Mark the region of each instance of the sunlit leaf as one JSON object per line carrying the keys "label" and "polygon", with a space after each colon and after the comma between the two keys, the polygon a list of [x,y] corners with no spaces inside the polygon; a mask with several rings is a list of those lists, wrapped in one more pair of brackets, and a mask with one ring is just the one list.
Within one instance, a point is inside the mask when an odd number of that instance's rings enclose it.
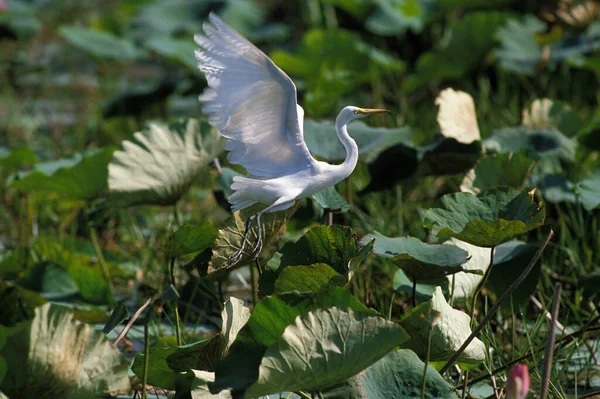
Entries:
{"label": "sunlit leaf", "polygon": [[454,138],[460,143],[465,144],[469,144],[475,141],[481,140],[475,109],[473,98],[467,93],[449,88],[442,91],[436,99],[435,104],[439,106],[439,110],[437,120],[441,130],[442,135],[447,138]]}
{"label": "sunlit leaf", "polygon": [[[380,153],[387,149],[399,144],[406,146],[412,146],[413,136],[413,131],[408,127],[392,128],[394,129],[370,127],[361,121],[353,121],[348,128],[349,134],[354,138],[357,143],[359,150],[359,159],[366,163],[371,163],[377,159]],[[307,118],[304,125],[304,135],[307,145],[313,156],[328,161],[337,161],[344,160],[346,155],[346,151],[336,135],[336,129],[334,123],[330,121],[315,121]]]}
{"label": "sunlit leaf", "polygon": [[218,233],[217,229],[209,222],[198,225],[191,225],[187,224],[177,229],[168,239],[164,246],[163,250],[167,257],[174,258],[190,254],[195,252],[199,252],[211,247]]}
{"label": "sunlit leaf", "polygon": [[2,352],[8,366],[7,373],[0,388],[8,397],[25,399],[62,398],[88,398],[129,392],[130,385],[127,373],[129,363],[111,344],[100,331],[95,331],[93,327],[73,320],[72,311],[64,307],[48,303],[37,308],[33,320],[23,322],[11,328],[0,326],[0,335],[6,336],[7,342]]}
{"label": "sunlit leaf", "polygon": [[[257,212],[262,207],[257,205],[235,213],[226,221],[224,226],[219,229],[217,237],[213,243],[213,255],[208,267],[208,275],[211,275],[224,272],[230,269],[229,258],[233,253],[239,249],[245,229],[245,222],[247,217]],[[284,227],[286,222],[295,212],[299,208],[300,204],[298,201],[294,206],[282,212],[268,213],[261,217],[262,239],[265,247],[279,236],[280,230]],[[256,226],[248,234],[249,245],[246,245],[243,258],[237,263],[237,266],[246,264],[248,260],[253,259],[252,250],[252,244],[256,242]]]}
{"label": "sunlit leaf", "polygon": [[522,115],[522,125],[539,129],[554,128],[568,136],[573,136],[583,128],[583,122],[575,110],[574,110],[566,104],[546,98],[534,100],[529,107],[523,110]]}
{"label": "sunlit leaf", "polygon": [[538,203],[534,197],[534,191],[527,189],[520,191],[510,188],[499,188],[485,191],[476,196],[469,193],[457,193],[444,195],[434,207],[428,210],[424,217],[424,225],[432,230],[433,234],[440,238],[454,237],[460,240],[482,247],[493,247],[509,240],[520,234],[527,232],[542,225],[545,217],[545,209],[542,203]]}
{"label": "sunlit leaf", "polygon": [[376,362],[408,338],[401,327],[380,317],[372,316],[336,308],[323,310],[315,310],[299,317],[285,329],[283,334],[266,352],[260,364],[258,380],[246,392],[246,396],[253,397],[284,391],[304,390],[309,391],[324,389],[340,383]]}
{"label": "sunlit leaf", "polygon": [[402,349],[393,351],[340,386],[324,393],[325,397],[363,398],[373,399],[380,398],[397,398],[402,399],[415,398],[438,399],[436,398],[456,399],[457,397],[449,383],[431,366],[427,367],[425,383],[424,396],[421,397],[423,377],[425,365],[412,350]]}
{"label": "sunlit leaf", "polygon": [[71,157],[49,162],[39,163],[29,172],[22,172],[13,177],[9,183],[12,188],[27,191],[50,191],[59,193],[70,198],[85,200],[90,200],[95,198],[105,191],[107,186],[108,164],[114,152],[112,147],[97,151],[91,151],[85,154],[77,154]]}
{"label": "sunlit leaf", "polygon": [[[464,269],[472,271],[479,271],[479,273],[470,273],[460,272],[447,277],[448,283],[448,289],[453,301],[462,301],[467,298],[470,298],[473,292],[482,279],[482,274],[487,270],[490,265],[490,259],[491,253],[490,248],[479,247],[454,238],[451,238],[444,243],[454,245],[463,249],[469,253],[469,260],[463,266]],[[499,247],[505,244],[501,244]]]}
{"label": "sunlit leaf", "polygon": [[79,26],[61,26],[59,30],[60,35],[64,38],[71,44],[97,58],[102,59],[109,59],[114,61],[129,60],[133,60],[143,56],[143,52],[127,39],[116,36],[109,32],[101,31],[96,30]]}
{"label": "sunlit leaf", "polygon": [[522,188],[535,165],[535,161],[521,153],[501,153],[491,155],[480,160],[474,168],[467,173],[461,184],[461,191],[476,194],[483,190],[500,187],[511,187],[517,189]]}
{"label": "sunlit leaf", "polygon": [[142,204],[174,205],[206,169],[209,162],[222,152],[222,139],[216,130],[193,119],[167,126],[153,123],[143,132],[134,133],[135,142],[124,141],[122,150],[116,152],[109,166],[109,183],[110,198],[122,206]]}
{"label": "sunlit leaf", "polygon": [[433,245],[425,243],[418,239],[413,237],[406,237],[388,238],[376,232],[365,236],[360,243],[365,243],[375,237],[374,250],[375,254],[389,259],[406,273],[412,280],[425,280],[443,277],[452,274],[465,270],[461,266],[466,263],[468,259],[468,253],[464,250],[455,246],[446,244],[438,245]]}
{"label": "sunlit leaf", "polygon": [[[464,312],[454,309],[446,302],[441,288],[437,286],[431,300],[421,304],[409,311],[402,319],[400,323],[412,339],[404,344],[405,348],[411,349],[417,353],[421,359],[425,359],[429,351],[429,363],[439,370],[454,354],[461,346],[467,337],[471,334],[470,323],[471,318]],[[475,338],[457,359],[457,363],[463,368],[471,368],[481,363],[485,358],[485,347],[482,341]],[[430,347],[428,352],[428,342],[431,333]]]}

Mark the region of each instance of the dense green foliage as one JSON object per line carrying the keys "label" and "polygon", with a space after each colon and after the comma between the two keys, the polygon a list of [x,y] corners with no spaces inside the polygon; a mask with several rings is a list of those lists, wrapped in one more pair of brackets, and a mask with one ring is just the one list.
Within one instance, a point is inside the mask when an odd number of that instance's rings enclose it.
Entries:
{"label": "dense green foliage", "polygon": [[[53,0],[0,0],[0,398],[41,398],[151,395],[179,399],[248,397],[399,398],[493,398],[506,383],[506,370],[519,361],[528,364],[533,379],[531,397],[538,397],[550,306],[556,282],[563,284],[549,397],[568,398],[599,390],[600,140],[599,76],[600,6],[592,0],[318,0],[269,2],[249,0],[144,0],[64,2]],[[193,39],[212,10],[264,51],[295,81],[306,116],[304,129],[307,145],[317,159],[337,163],[346,155],[334,132],[334,116],[345,105],[391,109],[391,114],[348,125],[361,150],[358,166],[348,179],[284,211],[262,217],[264,248],[255,261],[249,248],[235,266],[227,258],[240,246],[246,218],[262,206],[231,214],[227,201],[233,177],[246,171],[228,163],[221,135],[205,121],[197,98],[207,85],[195,64]],[[538,248],[545,250],[524,279],[458,357],[459,348],[529,264]],[[539,247],[552,228],[554,236],[547,247]],[[456,368],[446,363],[457,353]]]}

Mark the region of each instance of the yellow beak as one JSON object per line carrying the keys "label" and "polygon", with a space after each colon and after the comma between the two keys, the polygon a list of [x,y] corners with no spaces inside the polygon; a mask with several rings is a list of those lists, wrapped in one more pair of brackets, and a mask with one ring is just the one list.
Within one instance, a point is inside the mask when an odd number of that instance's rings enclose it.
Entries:
{"label": "yellow beak", "polygon": [[359,112],[363,114],[369,114],[384,113],[388,113],[392,111],[385,109],[359,109]]}

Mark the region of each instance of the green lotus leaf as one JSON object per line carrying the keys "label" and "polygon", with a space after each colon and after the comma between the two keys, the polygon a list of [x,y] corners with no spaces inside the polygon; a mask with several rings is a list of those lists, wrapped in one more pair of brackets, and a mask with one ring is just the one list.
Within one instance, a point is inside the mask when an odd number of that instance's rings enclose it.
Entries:
{"label": "green lotus leaf", "polygon": [[315,201],[321,208],[342,213],[347,212],[350,208],[350,206],[346,200],[338,193],[334,186],[322,190],[312,196]]}
{"label": "green lotus leaf", "polygon": [[329,284],[336,284],[342,286],[346,283],[346,279],[329,266],[322,263],[306,266],[289,266],[284,268],[275,282],[274,289],[274,294],[280,294],[295,291],[301,293],[316,293]]}
{"label": "green lotus leaf", "polygon": [[245,395],[250,398],[284,391],[314,391],[328,388],[343,382],[382,358],[409,338],[402,328],[396,324],[380,317],[335,308],[313,310],[297,318],[286,328],[282,335],[266,352],[260,364],[258,380],[248,388]]}
{"label": "green lotus leaf", "polygon": [[520,191],[510,188],[498,188],[485,191],[475,196],[469,193],[457,193],[444,195],[435,206],[427,211],[424,217],[424,225],[432,230],[433,234],[440,238],[454,237],[480,247],[493,247],[538,227],[544,223],[545,211],[543,203],[535,201],[534,190],[527,188]]}
{"label": "green lotus leaf", "polygon": [[586,209],[589,211],[596,208],[600,205],[600,169],[590,172],[586,175],[578,182],[576,186],[576,190],[580,197],[584,207]]}
{"label": "green lotus leaf", "polygon": [[122,150],[116,152],[109,166],[109,183],[110,198],[120,206],[129,206],[141,204],[174,205],[190,187],[206,170],[207,164],[222,152],[222,138],[215,129],[194,119],[166,126],[152,122],[145,131],[134,133],[135,142],[124,141]]}
{"label": "green lotus leaf", "polygon": [[[471,333],[470,324],[471,318],[465,313],[452,308],[445,300],[441,287],[436,287],[432,299],[419,305],[408,312],[399,323],[412,338],[403,346],[416,352],[422,360],[426,359],[428,351],[428,341],[431,334],[429,350],[429,363],[437,369],[441,368],[454,354],[461,346],[465,340]],[[485,360],[485,345],[479,339],[475,338],[458,358],[457,363],[462,367],[468,369],[476,366]]]}
{"label": "green lotus leaf", "polygon": [[202,251],[211,247],[213,242],[217,236],[218,231],[211,223],[207,222],[200,225],[191,225],[187,224],[179,228],[170,236],[165,244],[163,249],[167,257],[174,258]]}
{"label": "green lotus leaf", "polygon": [[535,165],[535,161],[520,153],[503,153],[491,155],[480,160],[472,170],[467,173],[461,185],[461,191],[476,194],[484,190],[499,187],[511,187],[517,189],[521,189],[524,185],[526,180],[532,171]]}
{"label": "green lotus leaf", "polygon": [[24,321],[11,328],[0,326],[0,336],[6,337],[6,344],[1,352],[8,366],[7,373],[0,386],[0,390],[9,397],[27,399],[74,398],[94,398],[102,396],[128,393],[131,388],[127,374],[129,363],[112,345],[100,331],[95,331],[93,327],[73,320],[72,309],[48,303],[37,308],[32,321]]}
{"label": "green lotus leaf", "polygon": [[324,397],[334,397],[374,399],[383,398],[410,399],[423,397],[427,399],[435,399],[440,398],[453,399],[457,398],[450,384],[431,366],[427,366],[425,382],[424,396],[421,396],[425,365],[413,351],[404,349],[394,351],[348,380],[342,385],[324,393]]}
{"label": "green lotus leaf", "polygon": [[79,26],[63,26],[58,29],[61,36],[74,46],[82,50],[99,59],[104,59],[116,61],[127,60],[133,60],[143,56],[144,52],[127,39],[116,36],[109,32],[101,31],[96,30]]}
{"label": "green lotus leaf", "polygon": [[433,245],[425,243],[418,239],[413,237],[408,237],[388,238],[376,232],[364,237],[360,243],[367,242],[375,237],[374,250],[375,254],[389,259],[406,273],[408,277],[414,280],[425,280],[438,278],[464,271],[462,266],[467,262],[469,255],[465,250],[452,245],[443,244],[441,245]]}
{"label": "green lotus leaf", "polygon": [[108,171],[108,165],[113,155],[114,148],[106,148],[98,151],[90,151],[84,154],[77,154],[70,158],[65,158],[55,161],[36,164],[31,171],[17,174],[10,179],[9,185],[15,189],[29,191],[49,191],[56,192],[69,198],[84,200],[90,200],[96,198],[106,190]]}

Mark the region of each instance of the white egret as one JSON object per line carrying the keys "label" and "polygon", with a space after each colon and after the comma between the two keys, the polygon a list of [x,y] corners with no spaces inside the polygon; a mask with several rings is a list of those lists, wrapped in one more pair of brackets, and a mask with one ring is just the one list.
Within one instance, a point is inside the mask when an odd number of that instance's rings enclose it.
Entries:
{"label": "white egret", "polygon": [[296,88],[292,80],[261,51],[246,39],[211,13],[209,19],[211,23],[204,23],[204,35],[195,35],[195,41],[203,49],[196,52],[199,68],[205,75],[209,86],[199,98],[210,123],[226,138],[224,149],[229,151],[228,159],[231,163],[242,165],[248,171],[248,177],[235,176],[231,187],[235,192],[228,198],[233,212],[260,203],[268,206],[248,219],[241,246],[230,258],[230,263],[235,264],[241,259],[252,222],[256,220],[258,231],[252,254],[257,257],[262,248],[260,219],[263,214],[288,209],[299,199],[307,197],[348,177],[355,168],[359,154],[356,142],[349,136],[346,126],[352,120],[376,113],[389,112],[383,109],[366,109],[350,106],[343,108],[336,120],[337,134],[346,151],[346,158],[341,165],[333,165],[315,160],[311,155],[304,140],[303,131],[303,109],[297,103]]}

